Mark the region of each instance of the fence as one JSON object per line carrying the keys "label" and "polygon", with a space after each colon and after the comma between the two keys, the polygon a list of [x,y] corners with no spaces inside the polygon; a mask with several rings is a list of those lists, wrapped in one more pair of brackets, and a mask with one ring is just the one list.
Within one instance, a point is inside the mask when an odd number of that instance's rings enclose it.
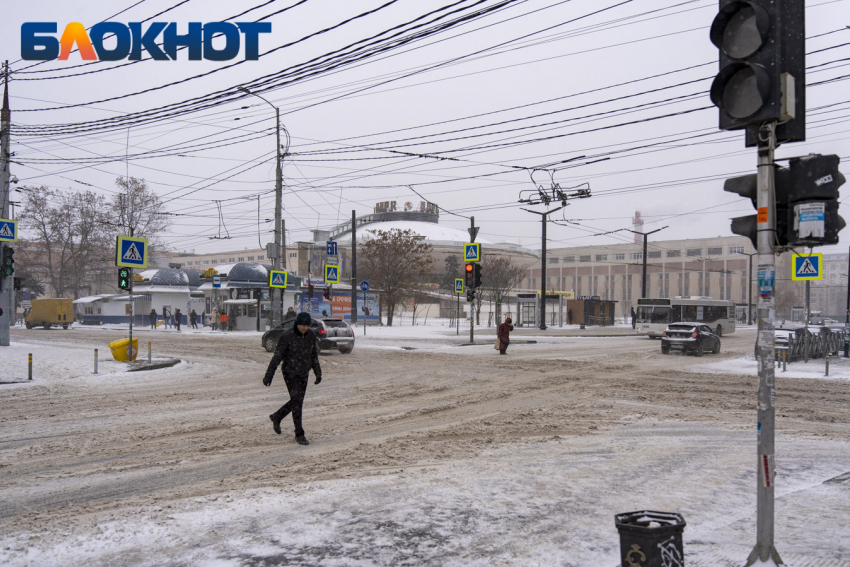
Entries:
{"label": "fence", "polygon": [[789,336],[787,347],[778,345],[775,349],[775,355],[778,361],[784,352],[788,362],[793,362],[804,360],[822,358],[828,355],[837,355],[844,347],[844,336],[842,332],[835,332],[827,328],[822,328],[819,333],[810,333],[799,336],[793,335]]}

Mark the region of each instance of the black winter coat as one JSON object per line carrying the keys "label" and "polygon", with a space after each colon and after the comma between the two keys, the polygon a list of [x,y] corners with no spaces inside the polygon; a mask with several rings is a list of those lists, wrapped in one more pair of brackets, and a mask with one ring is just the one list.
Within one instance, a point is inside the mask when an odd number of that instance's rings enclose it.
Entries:
{"label": "black winter coat", "polygon": [[318,380],[322,374],[318,356],[317,338],[314,332],[310,329],[304,334],[300,333],[293,325],[282,333],[266,373],[264,382],[270,382],[274,375],[276,368],[280,365],[284,376],[306,378],[311,368]]}

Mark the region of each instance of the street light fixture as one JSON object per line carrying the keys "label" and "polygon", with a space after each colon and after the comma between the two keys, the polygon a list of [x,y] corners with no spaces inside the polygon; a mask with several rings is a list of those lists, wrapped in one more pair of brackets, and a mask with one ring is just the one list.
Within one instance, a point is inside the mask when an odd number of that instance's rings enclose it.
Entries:
{"label": "street light fixture", "polygon": [[[273,259],[273,268],[278,271],[281,267],[281,258],[284,253],[281,249],[283,231],[282,208],[282,159],[280,139],[280,132],[281,128],[279,108],[260,95],[252,92],[244,86],[239,86],[237,90],[259,98],[274,108],[276,113],[276,174],[275,197],[274,244],[275,253]],[[281,325],[282,297],[282,291],[278,288],[272,288],[272,329]],[[287,140],[287,151],[289,145]]]}

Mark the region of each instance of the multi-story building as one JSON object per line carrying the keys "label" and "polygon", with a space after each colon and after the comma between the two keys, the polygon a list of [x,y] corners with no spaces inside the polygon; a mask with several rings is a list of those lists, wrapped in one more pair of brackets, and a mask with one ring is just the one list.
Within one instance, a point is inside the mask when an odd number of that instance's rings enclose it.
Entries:
{"label": "multi-story building", "polygon": [[[839,253],[835,254],[823,254],[823,269],[824,275],[822,280],[812,280],[810,288],[810,307],[812,311],[819,312],[824,316],[835,318],[843,322],[846,316],[848,284],[848,274],[850,269],[847,253]],[[804,286],[798,284],[796,305],[804,306]]]}

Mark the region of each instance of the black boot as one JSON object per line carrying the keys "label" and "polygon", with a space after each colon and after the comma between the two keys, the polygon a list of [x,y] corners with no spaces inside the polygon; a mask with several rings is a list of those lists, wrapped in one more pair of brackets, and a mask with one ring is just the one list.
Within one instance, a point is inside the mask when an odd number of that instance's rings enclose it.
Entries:
{"label": "black boot", "polygon": [[299,435],[301,436],[296,436],[296,440],[298,444],[305,445],[309,445],[309,442],[304,435]]}
{"label": "black boot", "polygon": [[279,435],[281,434],[280,423],[280,421],[275,419],[274,415],[272,414],[273,415],[269,415],[269,417],[273,424],[273,428],[275,433]]}

